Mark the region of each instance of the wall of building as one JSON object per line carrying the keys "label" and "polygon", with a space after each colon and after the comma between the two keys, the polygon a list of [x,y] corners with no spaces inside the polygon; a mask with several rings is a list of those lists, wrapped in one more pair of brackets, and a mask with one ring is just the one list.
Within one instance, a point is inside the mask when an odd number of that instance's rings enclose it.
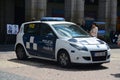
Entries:
{"label": "wall of building", "polygon": [[[115,0],[85,0],[81,1],[79,0],[0,0],[0,38],[3,38],[1,39],[0,40],[0,44],[7,43],[9,43],[9,39],[10,40],[13,42],[15,42],[15,35],[7,35],[6,32],[6,25],[9,24],[20,24],[26,21],[30,21],[34,16],[38,21],[42,16],[54,16],[65,17],[67,20],[75,22],[76,20],[76,23],[81,22],[81,20],[85,18],[88,17],[94,18],[97,21],[106,21],[110,24],[106,26],[115,26],[113,27],[109,27],[109,29],[114,30],[116,30],[116,22],[119,23],[120,21],[120,6],[118,5],[117,8],[118,6],[117,12],[115,11],[116,7],[115,8],[116,3]],[[119,4],[120,4],[120,0],[116,0],[118,3]],[[84,4],[84,1],[85,1],[85,4],[86,5],[81,5]],[[116,12],[118,17],[116,18]],[[120,29],[120,27],[117,27],[117,29]],[[79,2],[80,4],[80,5],[78,4]],[[119,18],[118,21],[117,18],[118,18]],[[82,19],[80,19],[81,17]],[[14,37],[14,41],[13,39]],[[78,5],[75,5],[76,4]],[[77,15],[79,16],[76,16]]]}
{"label": "wall of building", "polygon": [[65,12],[64,7],[64,3],[47,3],[47,12],[46,16],[56,16],[54,17],[58,16],[61,17],[65,17],[64,14]]}
{"label": "wall of building", "polygon": [[117,7],[117,30],[120,34],[120,6],[119,3],[120,5],[120,0],[118,0]]}
{"label": "wall of building", "polygon": [[[14,12],[15,12],[14,4],[15,6],[14,1],[15,0],[0,0],[0,43],[3,44],[8,41],[7,36],[10,36],[6,34],[8,33],[7,32],[6,28],[7,24],[13,24],[14,22],[15,16]],[[9,41],[10,41],[10,40],[9,39]]]}
{"label": "wall of building", "polygon": [[85,0],[85,15],[84,15],[86,19],[86,17],[95,18],[93,19],[98,20],[98,10],[99,4],[99,0],[94,0],[94,2],[91,1],[93,0]]}

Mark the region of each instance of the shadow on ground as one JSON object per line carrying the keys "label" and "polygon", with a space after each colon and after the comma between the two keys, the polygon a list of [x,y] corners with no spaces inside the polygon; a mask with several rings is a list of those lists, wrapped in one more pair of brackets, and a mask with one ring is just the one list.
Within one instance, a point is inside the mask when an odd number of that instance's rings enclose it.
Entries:
{"label": "shadow on ground", "polygon": [[120,73],[116,73],[118,74],[110,74],[113,76],[117,78],[120,78]]}
{"label": "shadow on ground", "polygon": [[[24,64],[30,66],[41,68],[51,68],[59,70],[74,71],[87,71],[91,70],[89,71],[94,70],[100,70],[107,69],[109,68],[102,65],[100,66],[90,65],[86,65],[80,64],[82,65],[78,64],[80,65],[73,64],[72,67],[68,68],[62,68],[58,66],[56,62],[55,62],[44,60],[39,59],[29,58],[29,59],[24,61],[15,59],[10,59],[9,61],[21,64]],[[0,45],[0,52],[14,51],[14,45]]]}
{"label": "shadow on ground", "polygon": [[50,61],[38,59],[33,58],[29,58],[29,59],[22,61],[23,60],[11,59],[9,61],[17,63],[26,65],[35,67],[40,68],[50,68],[58,70],[69,71],[88,71],[101,70],[107,69],[109,68],[102,65],[100,66],[90,65],[76,64],[72,64],[72,66],[68,68],[61,68],[57,63],[57,62]]}

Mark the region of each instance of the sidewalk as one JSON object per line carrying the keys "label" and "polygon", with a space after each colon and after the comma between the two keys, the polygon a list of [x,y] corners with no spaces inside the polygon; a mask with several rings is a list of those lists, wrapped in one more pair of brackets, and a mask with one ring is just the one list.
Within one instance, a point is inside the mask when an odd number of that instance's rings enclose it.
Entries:
{"label": "sidewalk", "polygon": [[0,45],[0,51],[14,51],[14,45],[12,44],[8,45]]}

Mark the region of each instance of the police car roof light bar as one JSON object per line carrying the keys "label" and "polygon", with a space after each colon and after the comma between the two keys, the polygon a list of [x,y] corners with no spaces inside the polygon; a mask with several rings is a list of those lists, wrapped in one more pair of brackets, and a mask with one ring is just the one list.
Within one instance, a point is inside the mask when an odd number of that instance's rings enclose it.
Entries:
{"label": "police car roof light bar", "polygon": [[65,19],[61,17],[43,17],[42,16],[41,21],[65,21]]}

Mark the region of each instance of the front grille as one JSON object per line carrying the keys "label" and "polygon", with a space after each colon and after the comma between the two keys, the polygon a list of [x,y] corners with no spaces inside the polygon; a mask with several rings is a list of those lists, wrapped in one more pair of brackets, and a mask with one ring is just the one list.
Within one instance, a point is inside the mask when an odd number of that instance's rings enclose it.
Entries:
{"label": "front grille", "polygon": [[[91,51],[92,59],[92,61],[105,61],[107,58],[107,51],[105,50],[103,51]],[[100,54],[98,55],[96,57],[96,54]]]}

